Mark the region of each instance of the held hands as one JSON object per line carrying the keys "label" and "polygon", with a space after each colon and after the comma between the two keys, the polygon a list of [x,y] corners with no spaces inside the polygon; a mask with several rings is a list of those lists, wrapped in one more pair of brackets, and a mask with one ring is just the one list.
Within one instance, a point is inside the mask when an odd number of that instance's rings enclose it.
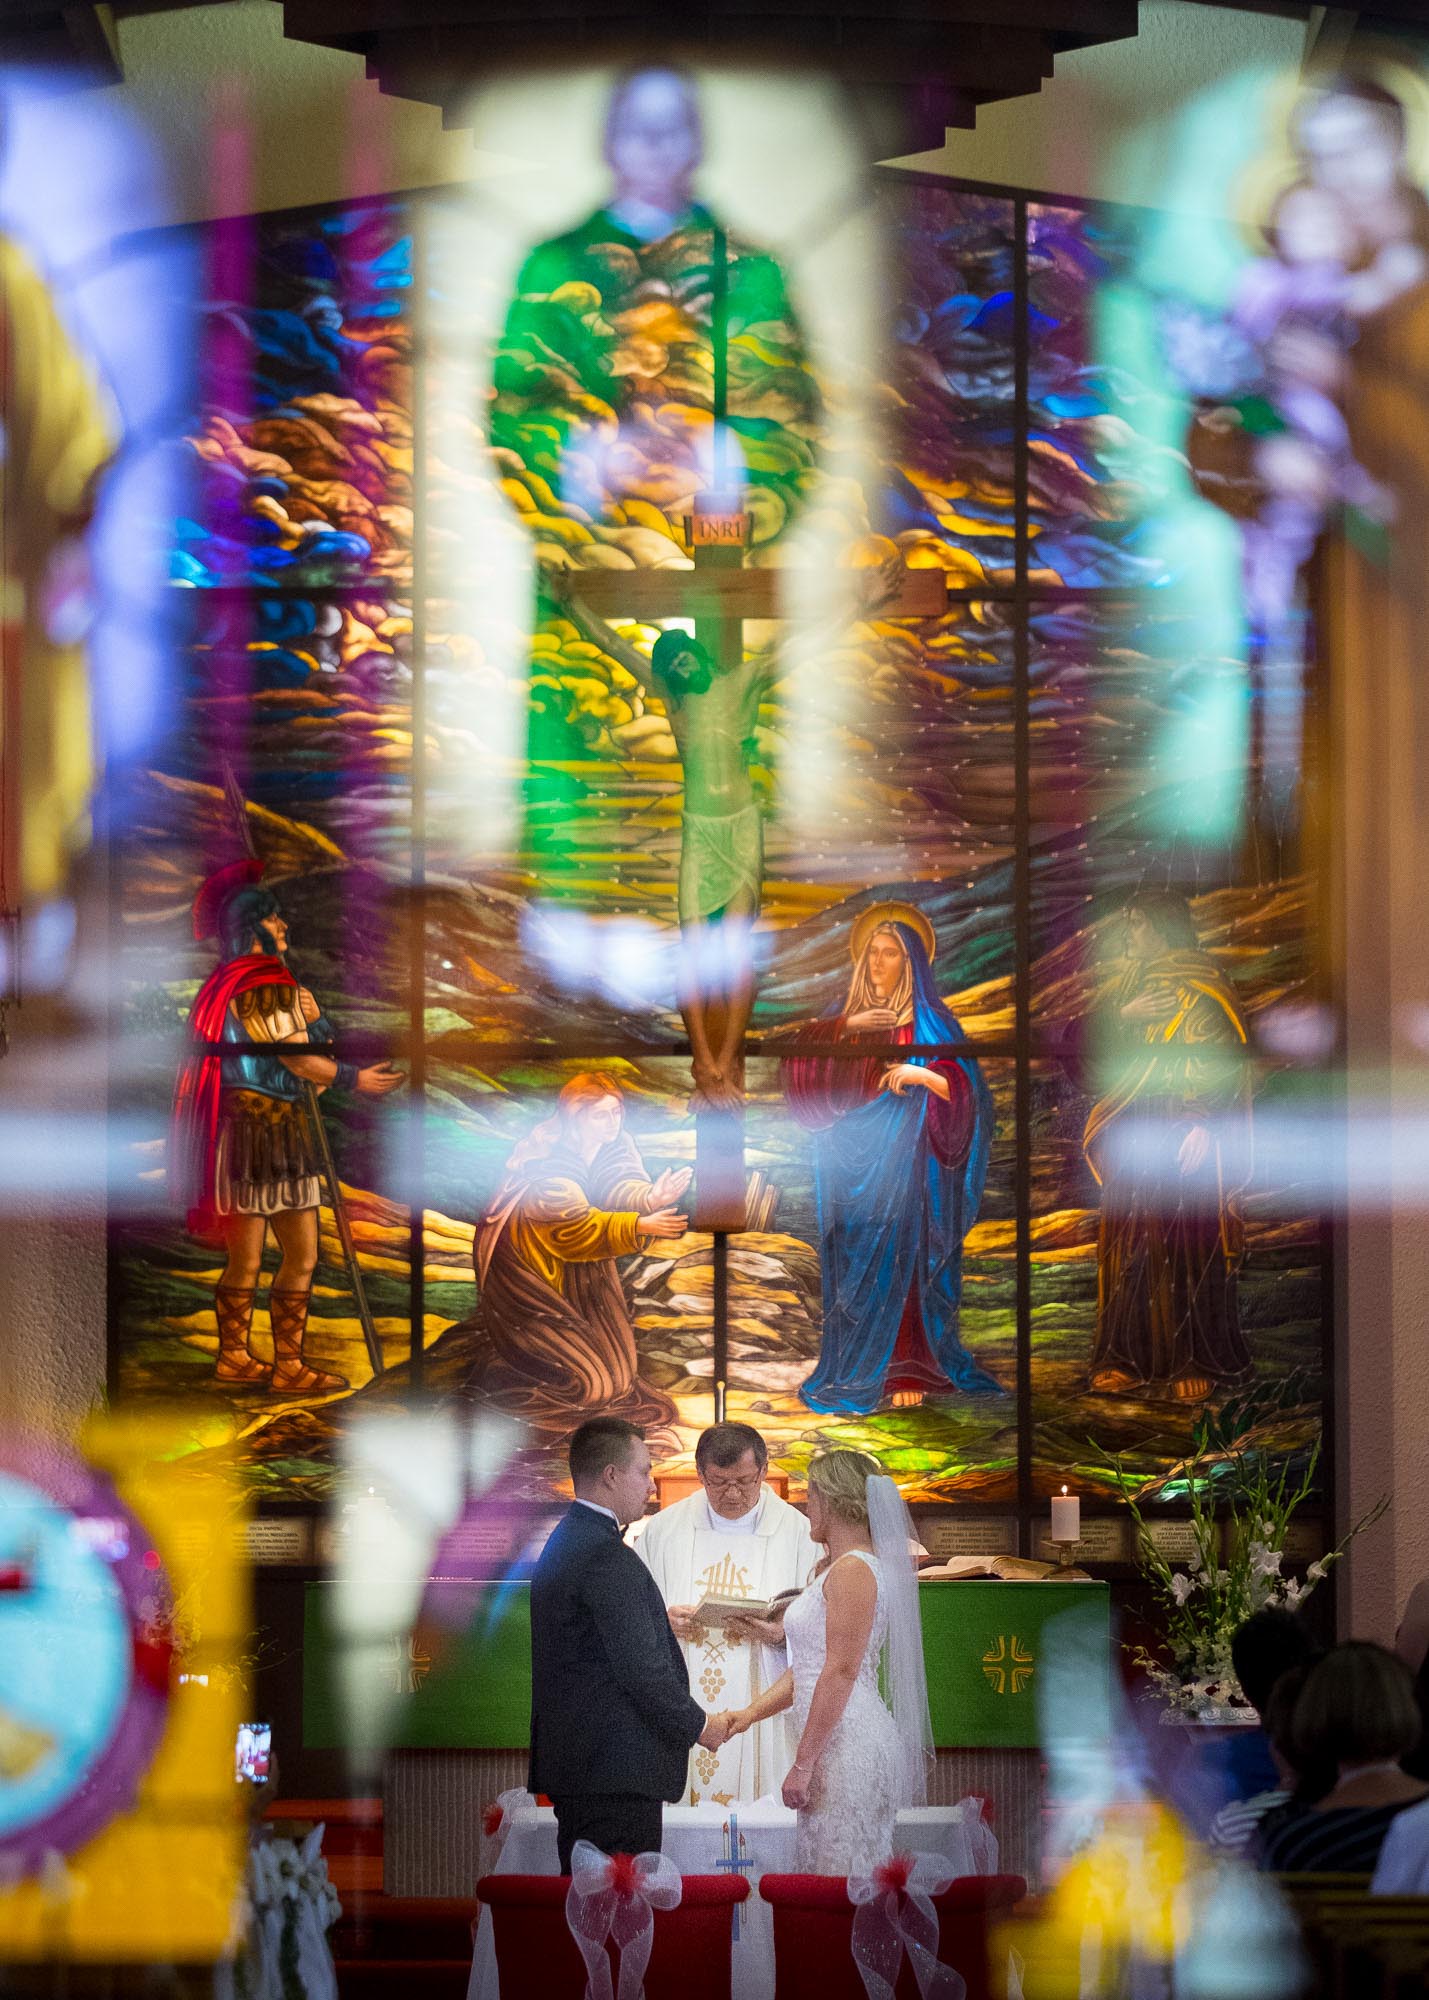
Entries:
{"label": "held hands", "polygon": [[751,1725],[748,1711],[724,1711],[708,1715],[705,1729],[698,1740],[705,1749],[716,1750],[731,1738],[745,1732]]}
{"label": "held hands", "polygon": [[782,1799],[785,1806],[796,1811],[809,1806],[812,1792],[812,1770],[797,1761],[789,1770],[782,1787]]}

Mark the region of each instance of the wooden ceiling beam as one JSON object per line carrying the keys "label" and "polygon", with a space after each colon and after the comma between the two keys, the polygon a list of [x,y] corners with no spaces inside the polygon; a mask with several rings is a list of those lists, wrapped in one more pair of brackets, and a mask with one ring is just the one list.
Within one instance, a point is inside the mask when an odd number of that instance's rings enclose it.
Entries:
{"label": "wooden ceiling beam", "polygon": [[[915,85],[933,82],[949,89],[975,90],[980,97],[1020,95],[1036,91],[1053,72],[1052,53],[1033,38],[1016,37],[989,50],[976,38],[903,39],[895,34],[822,48],[820,69],[865,85]],[[526,27],[503,23],[499,27],[451,32],[435,48],[400,33],[376,37],[364,52],[371,72],[386,77],[399,66],[408,76],[423,74],[447,96],[452,85],[464,89],[475,79],[524,59],[540,62],[570,61],[571,45],[568,37],[534,38]],[[789,60],[777,37],[766,39],[750,34],[714,47],[723,55],[742,54],[752,61]],[[689,53],[676,45],[666,45],[672,54]],[[619,53],[620,44],[611,42],[611,52]]]}
{"label": "wooden ceiling beam", "polygon": [[[778,12],[789,17],[862,20],[872,29],[891,18],[919,19],[933,27],[966,26],[1032,31],[1066,43],[1119,38],[1137,33],[1138,0],[1000,0],[888,0],[887,6],[830,4],[830,0],[779,0]],[[495,21],[584,23],[601,33],[613,13],[593,0],[496,0],[489,6],[486,0],[284,0],[285,29],[294,38],[354,42],[363,37],[418,28],[447,29]],[[765,18],[769,10],[750,0],[684,0],[675,18],[666,0],[627,0],[619,13],[668,39],[697,42],[721,31],[730,20]]]}
{"label": "wooden ceiling beam", "polygon": [[[862,112],[869,142],[884,152],[939,145],[947,128],[971,128],[979,104],[1034,93],[1051,76],[1057,54],[1137,33],[1137,0],[789,0],[628,0],[328,0],[282,0],[286,35],[358,55],[385,92],[437,104],[454,121],[477,80],[519,63],[671,58],[790,63],[806,73],[811,61],[844,80]],[[0,63],[26,62],[61,69],[78,83],[117,81],[121,74],[112,17],[217,1],[211,0],[0,0]]]}
{"label": "wooden ceiling beam", "polygon": [[448,124],[462,123],[466,101],[482,79],[519,65],[644,59],[745,61],[756,64],[790,63],[807,73],[812,49],[821,69],[845,81],[871,158],[938,147],[949,129],[972,129],[980,104],[1035,94],[1052,75],[1058,52],[1136,34],[1139,0],[867,0],[862,6],[839,0],[685,0],[677,12],[661,0],[412,0],[284,0],[285,33],[362,55],[369,75],[389,94],[438,104]]}

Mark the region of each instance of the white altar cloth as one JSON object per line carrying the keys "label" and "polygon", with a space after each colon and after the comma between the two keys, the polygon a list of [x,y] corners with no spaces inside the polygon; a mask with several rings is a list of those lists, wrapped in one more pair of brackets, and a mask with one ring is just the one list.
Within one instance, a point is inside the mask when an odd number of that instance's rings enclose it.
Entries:
{"label": "white altar cloth", "polygon": [[[739,1937],[733,1948],[733,2000],[768,2000],[774,1989],[774,1951],[771,1907],[758,1895],[757,1881],[765,1873],[792,1873],[796,1814],[772,1799],[735,1808],[747,1867],[741,1871],[751,1883],[751,1897],[739,1907]],[[980,1800],[969,1798],[954,1806],[911,1809],[898,1814],[894,1845],[900,1851],[925,1851],[945,1856],[955,1876],[997,1873],[997,1841],[982,1819]],[[662,1848],[684,1875],[729,1873],[716,1865],[728,1851],[728,1808],[707,1802],[698,1806],[665,1806]],[[555,1875],[558,1871],[555,1817],[552,1808],[524,1807],[513,1813],[494,1873]],[[501,2000],[490,1910],[481,1910],[467,2000]]]}

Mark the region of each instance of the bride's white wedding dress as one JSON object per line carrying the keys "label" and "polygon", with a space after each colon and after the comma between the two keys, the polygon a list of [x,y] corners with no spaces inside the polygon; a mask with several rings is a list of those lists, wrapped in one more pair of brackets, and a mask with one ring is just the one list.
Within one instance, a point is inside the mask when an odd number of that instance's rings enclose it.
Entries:
{"label": "bride's white wedding dress", "polygon": [[[798,1815],[794,1868],[798,1872],[843,1876],[866,1872],[889,1857],[895,1821],[902,1799],[904,1760],[896,1723],[878,1688],[879,1661],[888,1627],[886,1592],[880,1563],[873,1553],[855,1549],[839,1560],[862,1560],[873,1571],[879,1591],[871,1633],[848,1702],[813,1771],[810,1803]],[[826,1653],[826,1607],[823,1587],[834,1565],[791,1603],[783,1621],[794,1688],[793,1715],[796,1734],[801,1736]]]}

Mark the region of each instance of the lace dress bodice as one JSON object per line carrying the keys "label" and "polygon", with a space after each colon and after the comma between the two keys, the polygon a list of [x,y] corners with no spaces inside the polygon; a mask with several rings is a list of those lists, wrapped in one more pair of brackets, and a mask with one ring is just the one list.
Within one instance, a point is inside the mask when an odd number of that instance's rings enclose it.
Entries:
{"label": "lace dress bodice", "polygon": [[[899,1797],[900,1754],[896,1726],[879,1690],[879,1662],[887,1632],[887,1608],[879,1563],[872,1553],[856,1549],[840,1560],[866,1562],[879,1584],[873,1626],[847,1704],[814,1768],[810,1804],[799,1812],[794,1868],[799,1872],[845,1876],[871,1869],[890,1855]],[[785,1613],[784,1628],[794,1685],[793,1719],[795,1734],[801,1737],[826,1655],[827,1610],[823,1589],[831,1570],[801,1593]]]}

